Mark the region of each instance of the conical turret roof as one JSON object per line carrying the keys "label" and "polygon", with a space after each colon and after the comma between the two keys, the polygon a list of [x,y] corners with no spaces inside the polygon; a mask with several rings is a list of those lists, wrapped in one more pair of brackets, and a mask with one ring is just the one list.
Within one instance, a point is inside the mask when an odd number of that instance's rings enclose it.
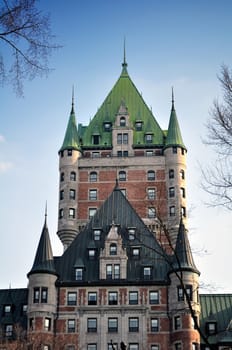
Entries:
{"label": "conical turret roof", "polygon": [[174,253],[174,261],[173,266],[172,264],[174,270],[188,270],[193,271],[199,274],[200,274],[194,262],[190,245],[186,231],[182,218],[181,217],[177,238],[176,245]]}
{"label": "conical turret roof", "polygon": [[171,112],[170,116],[168,129],[166,141],[166,147],[178,146],[183,148],[186,149],[186,148],[183,141],[179,125],[176,112],[174,105],[174,100],[173,89],[172,92],[172,105]]}
{"label": "conical turret roof", "polygon": [[78,134],[76,122],[76,120],[74,108],[74,102],[72,98],[72,106],[70,115],[66,131],[64,139],[63,144],[60,150],[61,151],[68,149],[81,150]]}
{"label": "conical turret roof", "polygon": [[45,215],[45,220],[40,239],[36,253],[33,265],[31,270],[28,274],[28,276],[35,273],[43,273],[56,274],[54,263],[53,255],[51,245],[48,228],[47,225],[46,217]]}

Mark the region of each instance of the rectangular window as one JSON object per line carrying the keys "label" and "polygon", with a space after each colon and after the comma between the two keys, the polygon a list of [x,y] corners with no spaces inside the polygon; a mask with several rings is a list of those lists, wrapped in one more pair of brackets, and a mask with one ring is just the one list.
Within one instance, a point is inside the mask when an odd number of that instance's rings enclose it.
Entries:
{"label": "rectangular window", "polygon": [[148,143],[152,143],[152,134],[146,134],[145,137],[145,142]]}
{"label": "rectangular window", "polygon": [[75,193],[76,193],[74,189],[70,189],[69,194],[69,198],[73,200],[75,199]]}
{"label": "rectangular window", "polygon": [[108,297],[108,304],[111,305],[117,305],[118,303],[118,293],[116,292],[109,292]]}
{"label": "rectangular window", "polygon": [[68,333],[74,333],[75,331],[75,320],[73,319],[69,319],[68,322]]}
{"label": "rectangular window", "polygon": [[122,144],[122,134],[120,133],[121,134],[117,134],[117,144]]}
{"label": "rectangular window", "polygon": [[112,279],[113,277],[112,264],[108,264],[107,266],[106,264],[106,279]]}
{"label": "rectangular window", "polygon": [[76,268],[75,273],[75,277],[76,281],[82,281],[83,279],[83,268]]}
{"label": "rectangular window", "polygon": [[5,305],[4,308],[4,313],[3,311],[4,316],[7,315],[9,315],[11,312],[11,305]]}
{"label": "rectangular window", "polygon": [[94,145],[98,145],[99,143],[99,139],[100,139],[99,135],[93,135],[92,137],[92,141]]}
{"label": "rectangular window", "polygon": [[73,208],[69,208],[69,218],[70,218],[74,219],[75,217],[75,209]]}
{"label": "rectangular window", "polygon": [[59,208],[59,219],[62,219],[64,215],[64,211],[62,207],[60,210]]}
{"label": "rectangular window", "polygon": [[100,157],[100,153],[98,152],[92,152],[92,157],[95,158],[99,158]]}
{"label": "rectangular window", "polygon": [[129,320],[129,332],[138,332],[139,330],[139,319],[136,317],[130,317]]}
{"label": "rectangular window", "polygon": [[206,333],[209,335],[215,334],[217,331],[217,326],[216,322],[207,322],[206,325]]}
{"label": "rectangular window", "polygon": [[120,265],[118,264],[114,264],[114,279],[120,279]]}
{"label": "rectangular window", "polygon": [[129,350],[139,350],[139,344],[135,343],[130,343],[129,346]]}
{"label": "rectangular window", "polygon": [[129,134],[125,133],[123,135],[123,144],[128,144],[128,135]]}
{"label": "rectangular window", "polygon": [[136,132],[137,131],[142,131],[142,122],[138,121],[135,123]]}
{"label": "rectangular window", "polygon": [[68,156],[72,156],[72,150],[70,149],[69,148],[67,152]]}
{"label": "rectangular window", "polygon": [[96,208],[89,208],[89,219],[91,219],[95,214],[97,210]]}
{"label": "rectangular window", "polygon": [[158,319],[156,318],[152,318],[151,321],[151,331],[154,332],[158,332],[159,328],[159,326]]}
{"label": "rectangular window", "polygon": [[48,301],[48,288],[46,287],[42,287],[41,292],[41,303],[47,303]]}
{"label": "rectangular window", "polygon": [[5,325],[5,335],[7,338],[11,338],[13,335],[13,325],[12,324],[9,324]]}
{"label": "rectangular window", "polygon": [[97,350],[97,344],[88,344],[87,346],[87,350]]}
{"label": "rectangular window", "polygon": [[50,331],[51,329],[51,319],[49,318],[45,318],[44,321],[44,328],[46,331]]}
{"label": "rectangular window", "polygon": [[147,191],[147,195],[149,200],[155,200],[156,198],[156,193],[155,188],[149,188]]}
{"label": "rectangular window", "polygon": [[178,153],[177,152],[177,148],[178,147],[174,146],[172,148],[174,154]]}
{"label": "rectangular window", "polygon": [[129,236],[129,240],[134,240],[135,238],[135,228],[129,228],[128,231]]}
{"label": "rectangular window", "polygon": [[175,350],[182,350],[182,346],[181,343],[176,343],[175,346]]}
{"label": "rectangular window", "polygon": [[61,190],[60,193],[60,200],[63,200],[64,198],[64,190]]}
{"label": "rectangular window", "polygon": [[137,305],[138,303],[138,292],[136,291],[133,291],[129,292],[129,304],[132,305]]}
{"label": "rectangular window", "polygon": [[89,192],[89,200],[97,200],[97,190],[95,189],[90,189]]}
{"label": "rectangular window", "polygon": [[40,301],[40,288],[36,287],[37,288],[34,288],[33,298],[33,302],[35,303],[39,303]]}
{"label": "rectangular window", "polygon": [[174,328],[175,330],[179,330],[181,327],[181,317],[179,316],[175,316],[174,319]]}
{"label": "rectangular window", "polygon": [[157,291],[150,291],[149,294],[149,300],[150,304],[159,304],[159,292]]}
{"label": "rectangular window", "polygon": [[148,157],[152,157],[153,155],[153,151],[149,150],[147,151],[146,152],[146,156]]}
{"label": "rectangular window", "polygon": [[105,122],[104,125],[104,130],[108,132],[111,130],[111,123],[109,122]]}
{"label": "rectangular window", "polygon": [[171,198],[175,197],[175,188],[174,187],[170,187],[169,190],[169,198]]}
{"label": "rectangular window", "polygon": [[190,301],[194,300],[193,299],[192,286],[193,285],[186,285],[185,290],[186,288],[186,292],[188,296]]}
{"label": "rectangular window", "polygon": [[132,256],[135,258],[139,258],[140,256],[140,249],[136,247],[134,248],[132,248]]}
{"label": "rectangular window", "polygon": [[99,241],[101,236],[101,230],[99,230],[95,229],[94,232],[94,239],[95,241]]}
{"label": "rectangular window", "polygon": [[151,170],[150,169],[147,173],[147,180],[152,181],[150,180],[155,180],[155,171]]}
{"label": "rectangular window", "polygon": [[88,295],[88,305],[97,305],[97,293],[95,292],[89,292]]}
{"label": "rectangular window", "polygon": [[185,198],[186,194],[185,196],[185,188],[181,187],[180,189],[181,197],[184,198]]}
{"label": "rectangular window", "polygon": [[77,293],[75,292],[68,292],[67,304],[70,305],[76,305],[77,301]]}
{"label": "rectangular window", "polygon": [[186,217],[186,208],[185,207],[181,207],[181,213],[183,217]]}
{"label": "rectangular window", "polygon": [[180,286],[178,286],[177,289],[178,297],[178,301],[184,301],[184,292],[182,287]]}
{"label": "rectangular window", "polygon": [[151,345],[151,350],[159,350],[159,345]]}
{"label": "rectangular window", "polygon": [[109,318],[108,321],[108,332],[118,332],[118,319],[116,318]]}
{"label": "rectangular window", "polygon": [[95,318],[88,318],[87,321],[87,328],[88,332],[97,332],[97,319]]}
{"label": "rectangular window", "polygon": [[169,169],[169,179],[173,179],[174,177],[174,169]]}
{"label": "rectangular window", "polygon": [[170,217],[175,216],[175,206],[171,206],[170,208],[169,206],[169,215],[172,216]]}
{"label": "rectangular window", "polygon": [[143,276],[144,280],[151,280],[151,267],[144,267],[143,270]]}

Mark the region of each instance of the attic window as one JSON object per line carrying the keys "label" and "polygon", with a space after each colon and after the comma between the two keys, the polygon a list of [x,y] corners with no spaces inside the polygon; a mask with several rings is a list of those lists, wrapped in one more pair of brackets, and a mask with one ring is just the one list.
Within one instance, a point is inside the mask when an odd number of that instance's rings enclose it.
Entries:
{"label": "attic window", "polygon": [[110,255],[117,255],[117,245],[114,243],[113,242],[110,246]]}
{"label": "attic window", "polygon": [[149,265],[148,267],[144,267],[143,270],[143,276],[144,280],[151,280],[151,275],[152,277],[151,271],[152,273],[152,269]]}
{"label": "attic window", "polygon": [[120,125],[121,127],[125,127],[126,125],[126,121],[125,117],[121,117],[120,120]]}
{"label": "attic window", "polygon": [[100,136],[98,135],[92,135],[92,142],[94,145],[98,145],[100,140]]}
{"label": "attic window", "polygon": [[89,249],[88,252],[89,259],[94,259],[95,258],[96,250],[94,249]]}
{"label": "attic window", "polygon": [[135,126],[136,131],[142,131],[142,121],[136,121]]}
{"label": "attic window", "polygon": [[81,267],[75,269],[75,280],[78,281],[82,281],[83,279],[83,268],[79,268]]}
{"label": "attic window", "polygon": [[217,326],[216,322],[207,322],[206,325],[206,333],[209,335],[215,334],[217,331]]}
{"label": "attic window", "polygon": [[4,315],[10,314],[11,312],[11,305],[5,305],[4,308]]}
{"label": "attic window", "polygon": [[111,123],[109,122],[105,122],[104,125],[104,131],[109,132],[111,129]]}
{"label": "attic window", "polygon": [[132,256],[135,258],[139,258],[140,254],[140,248],[138,247],[133,247],[132,250]]}
{"label": "attic window", "polygon": [[97,229],[95,229],[94,232],[94,239],[95,241],[99,241],[100,239],[101,234],[101,230]]}
{"label": "attic window", "polygon": [[152,143],[153,140],[152,139],[153,134],[151,133],[147,134],[145,136],[145,142],[148,143]]}
{"label": "attic window", "polygon": [[129,240],[134,240],[135,238],[135,228],[129,228],[128,230],[129,236]]}

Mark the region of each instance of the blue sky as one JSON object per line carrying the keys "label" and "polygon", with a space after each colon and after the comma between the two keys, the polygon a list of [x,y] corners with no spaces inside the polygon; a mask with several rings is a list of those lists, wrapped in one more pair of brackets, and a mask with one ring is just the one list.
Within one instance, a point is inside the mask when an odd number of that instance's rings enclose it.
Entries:
{"label": "blue sky", "polygon": [[71,107],[72,84],[75,89],[75,109],[78,122],[85,124],[89,122],[120,75],[123,56],[123,42],[126,37],[126,56],[129,74],[148,105],[152,107],[153,113],[162,128],[167,129],[171,105],[171,87],[174,86],[175,104],[183,138],[188,150],[188,179],[189,236],[193,248],[196,263],[201,273],[201,282],[215,286],[217,292],[232,292],[232,277],[227,272],[231,263],[231,213],[217,208],[209,208],[203,203],[210,198],[200,189],[201,176],[198,164],[205,165],[215,154],[201,142],[206,134],[205,124],[214,98],[220,98],[221,91],[217,77],[222,63],[231,65],[232,50],[231,39],[232,2],[224,0],[219,1],[143,0],[98,0],[94,1],[86,0],[51,1],[41,0],[39,5],[42,10],[50,12],[52,27],[57,41],[64,46],[51,56],[50,65],[54,69],[47,78],[39,78],[25,83],[24,98],[17,98],[9,86],[1,87],[0,162],[1,205],[0,212],[1,250],[0,257],[0,288],[17,287],[25,287],[27,283],[26,274],[31,268],[44,220],[45,202],[48,201],[48,223],[54,255],[61,255],[62,247],[56,235],[58,194],[58,151],[62,143]]}

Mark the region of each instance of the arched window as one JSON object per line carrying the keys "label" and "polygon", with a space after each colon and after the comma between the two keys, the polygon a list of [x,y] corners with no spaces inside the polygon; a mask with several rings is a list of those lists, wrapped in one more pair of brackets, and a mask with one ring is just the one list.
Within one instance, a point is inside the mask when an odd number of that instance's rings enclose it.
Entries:
{"label": "arched window", "polygon": [[126,126],[126,121],[125,117],[121,117],[120,120],[120,126],[122,127]]}
{"label": "arched window", "polygon": [[126,172],[124,171],[119,171],[119,181],[126,181]]}
{"label": "arched window", "polygon": [[76,181],[76,174],[73,170],[70,174],[70,180],[72,181]]}
{"label": "arched window", "polygon": [[114,243],[113,242],[110,246],[110,255],[117,255],[117,245]]}
{"label": "arched window", "polygon": [[150,169],[147,173],[147,180],[155,180],[155,171],[151,170]]}
{"label": "arched window", "polygon": [[89,176],[89,181],[92,182],[96,182],[97,180],[97,172],[91,172]]}

